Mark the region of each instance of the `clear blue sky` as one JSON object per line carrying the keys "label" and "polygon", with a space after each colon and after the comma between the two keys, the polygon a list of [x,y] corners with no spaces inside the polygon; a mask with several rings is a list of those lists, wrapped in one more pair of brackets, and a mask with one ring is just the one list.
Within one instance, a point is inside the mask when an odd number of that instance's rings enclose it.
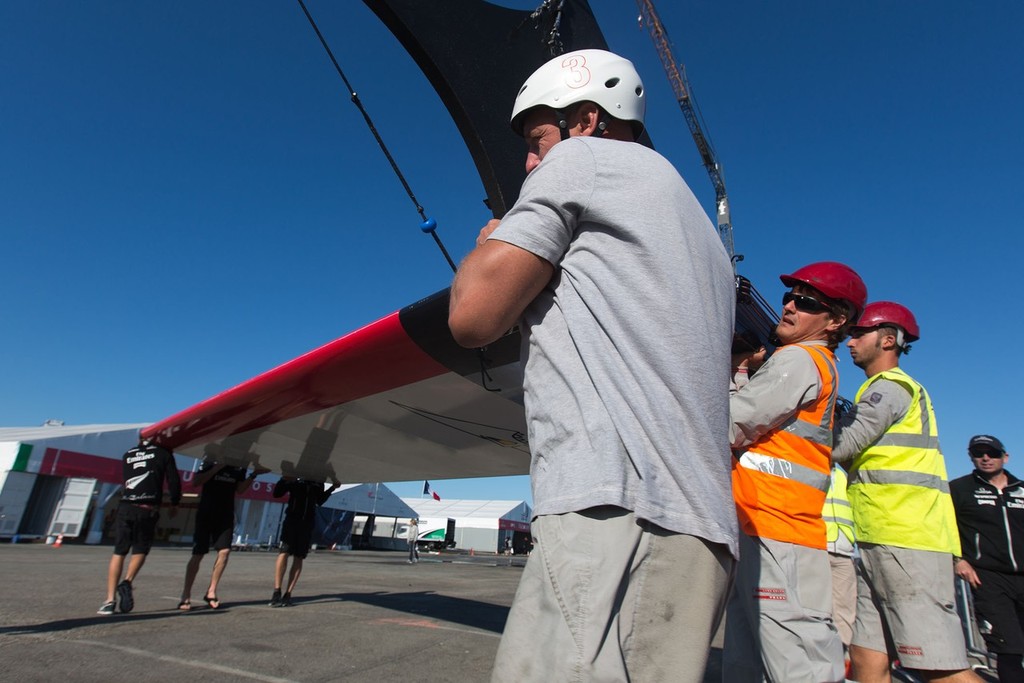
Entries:
{"label": "clear blue sky", "polygon": [[[32,426],[54,417],[71,424],[153,421],[163,418],[446,286],[452,274],[429,238],[295,2],[43,2],[0,2],[0,228],[4,261],[0,274],[0,426]],[[726,175],[742,272],[775,304],[784,290],[776,277],[814,260],[842,260],[864,275],[872,299],[895,299],[914,309],[924,335],[903,365],[932,392],[951,477],[968,472],[965,443],[973,433],[992,432],[1024,457],[1014,393],[1022,379],[1014,348],[1024,336],[1018,299],[1024,144],[1024,4],[1007,0],[980,2],[661,1],[658,9],[687,71]],[[310,0],[307,4],[453,256],[460,260],[487,218],[481,183],[450,118],[413,62],[363,3]],[[654,50],[630,0],[593,0],[611,48],[634,60],[649,88],[648,126],[658,148],[675,163],[710,213],[714,195]],[[442,497],[529,499],[527,479],[432,481]],[[841,349],[843,393],[852,397],[863,377]],[[418,496],[422,482],[391,485],[399,495]]]}

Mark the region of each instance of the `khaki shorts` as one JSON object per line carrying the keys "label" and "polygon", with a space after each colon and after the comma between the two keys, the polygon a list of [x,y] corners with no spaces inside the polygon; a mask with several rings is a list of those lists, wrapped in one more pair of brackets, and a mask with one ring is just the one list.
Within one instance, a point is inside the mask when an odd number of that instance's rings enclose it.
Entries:
{"label": "khaki shorts", "polygon": [[958,671],[968,668],[965,643],[960,619],[955,606],[953,561],[951,554],[862,543],[859,547],[862,561],[858,577],[858,600],[852,645],[887,653],[892,658],[898,659],[904,668],[940,671]]}
{"label": "khaki shorts", "polygon": [[525,568],[500,642],[492,676],[492,682],[541,683],[702,682],[711,642],[721,618],[735,561],[726,547],[689,535],[672,533],[636,518],[635,514],[617,507],[598,507],[579,512],[537,517],[531,526],[536,543]]}

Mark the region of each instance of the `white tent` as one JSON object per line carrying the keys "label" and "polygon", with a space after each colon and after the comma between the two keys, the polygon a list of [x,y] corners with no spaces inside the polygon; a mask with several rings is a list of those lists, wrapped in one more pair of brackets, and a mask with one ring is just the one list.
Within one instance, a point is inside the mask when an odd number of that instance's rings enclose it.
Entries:
{"label": "white tent", "polygon": [[342,485],[332,495],[324,505],[324,507],[350,511],[360,514],[371,514],[383,517],[389,517],[405,519],[415,516],[416,512],[386,486],[382,484],[363,484]]}
{"label": "white tent", "polygon": [[439,533],[442,538],[450,520],[454,521],[454,541],[458,549],[486,552],[499,552],[504,545],[505,537],[514,538],[517,531],[520,539],[525,539],[529,532],[532,510],[525,501],[500,500],[446,500],[438,501],[431,498],[402,498],[403,502],[416,511],[416,515],[420,520],[420,539]]}

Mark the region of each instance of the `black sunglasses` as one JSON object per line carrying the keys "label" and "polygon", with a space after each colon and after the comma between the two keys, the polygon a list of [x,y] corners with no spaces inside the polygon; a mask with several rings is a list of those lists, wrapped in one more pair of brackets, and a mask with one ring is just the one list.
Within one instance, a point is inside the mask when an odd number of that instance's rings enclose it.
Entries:
{"label": "black sunglasses", "polygon": [[970,454],[971,458],[976,459],[981,459],[986,458],[993,459],[1002,459],[1002,453],[997,453],[990,451],[979,451],[977,452],[971,452]]}
{"label": "black sunglasses", "polygon": [[783,306],[793,301],[796,310],[804,312],[813,313],[832,312],[830,306],[812,297],[791,292],[786,292],[782,298]]}

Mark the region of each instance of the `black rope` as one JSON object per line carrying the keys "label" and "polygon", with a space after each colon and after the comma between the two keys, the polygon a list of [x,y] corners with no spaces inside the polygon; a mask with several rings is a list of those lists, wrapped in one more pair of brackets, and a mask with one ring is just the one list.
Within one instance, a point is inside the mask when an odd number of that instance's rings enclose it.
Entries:
{"label": "black rope", "polygon": [[432,218],[428,218],[383,140],[355,91],[345,75],[313,18],[302,0],[297,0],[300,6],[349,92],[351,100],[358,108],[370,130],[413,204],[421,219],[420,229],[424,232],[430,234],[433,238],[453,272],[458,269],[436,232],[437,222]]}

